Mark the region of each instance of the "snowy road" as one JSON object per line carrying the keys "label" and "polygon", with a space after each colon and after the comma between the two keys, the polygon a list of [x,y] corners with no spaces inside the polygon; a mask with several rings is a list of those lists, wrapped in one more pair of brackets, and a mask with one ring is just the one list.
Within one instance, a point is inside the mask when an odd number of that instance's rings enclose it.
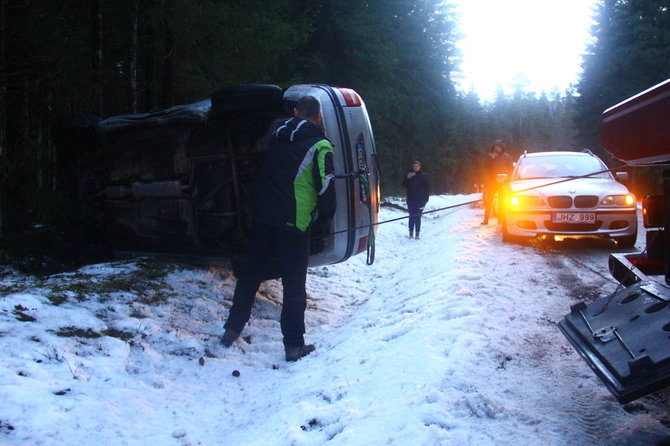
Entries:
{"label": "snowy road", "polygon": [[[612,246],[595,241],[582,252],[567,242],[541,246],[502,244],[497,226],[480,226],[482,209],[465,207],[424,216],[421,241],[407,239],[406,220],[380,226],[375,264],[367,267],[363,255],[338,265],[310,269],[308,280],[307,340],[317,345],[317,352],[291,365],[284,362],[278,321],[281,304],[281,285],[273,280],[262,287],[249,325],[234,346],[225,350],[218,342],[235,283],[227,271],[177,268],[165,275],[146,272],[147,264],[122,263],[88,266],[75,273],[42,279],[23,276],[6,269],[0,276],[0,377],[0,444],[229,445],[597,445],[606,443],[615,430],[638,421],[615,401],[555,327],[575,301],[608,295],[616,286],[607,273],[606,258]],[[428,207],[437,208],[473,199],[469,196],[432,197]],[[401,211],[383,208],[382,220],[402,216]]]}

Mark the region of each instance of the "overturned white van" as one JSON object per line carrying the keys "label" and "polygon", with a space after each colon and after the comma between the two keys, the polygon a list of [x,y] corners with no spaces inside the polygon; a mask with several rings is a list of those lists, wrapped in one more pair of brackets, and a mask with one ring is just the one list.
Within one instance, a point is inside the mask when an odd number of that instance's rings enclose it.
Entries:
{"label": "overturned white van", "polygon": [[358,253],[367,252],[369,264],[374,260],[374,239],[379,209],[379,170],[373,135],[365,105],[354,90],[323,85],[295,85],[284,91],[278,86],[262,84],[228,86],[212,93],[211,98],[197,103],[178,106],[154,113],[116,116],[100,121],[97,126],[99,146],[94,155],[94,185],[87,185],[86,190],[93,189],[104,213],[105,231],[117,254],[136,254],[168,257],[200,263],[224,263],[243,252],[249,223],[254,181],[271,134],[278,124],[291,116],[294,104],[301,96],[310,95],[320,100],[326,137],[333,143],[336,180],[337,210],[328,234],[311,245],[310,266],[339,263]]}

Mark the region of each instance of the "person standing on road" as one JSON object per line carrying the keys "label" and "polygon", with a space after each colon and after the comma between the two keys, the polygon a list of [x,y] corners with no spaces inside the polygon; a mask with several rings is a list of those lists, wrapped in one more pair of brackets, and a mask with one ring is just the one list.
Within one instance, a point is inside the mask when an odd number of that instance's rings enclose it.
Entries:
{"label": "person standing on road", "polygon": [[485,207],[484,219],[481,224],[487,224],[492,211],[493,203],[496,195],[500,196],[503,184],[497,181],[497,174],[508,174],[508,181],[513,168],[513,163],[509,154],[505,152],[505,148],[501,140],[496,140],[490,149],[485,162],[485,183],[483,195]]}
{"label": "person standing on road", "polygon": [[278,262],[283,288],[283,302],[280,320],[286,359],[291,362],[300,359],[315,350],[315,345],[306,345],[304,340],[306,297],[305,283],[308,263],[310,229],[313,224],[328,227],[335,212],[335,201],[333,155],[333,144],[325,138],[321,124],[322,118],[319,101],[311,96],[305,96],[298,101],[294,109],[294,117],[288,120],[274,132],[257,179],[255,200],[252,209],[252,222],[245,259],[239,272],[229,316],[224,326],[223,345],[229,347],[236,341],[249,319],[256,294],[262,281],[267,279],[272,262]]}
{"label": "person standing on road", "polygon": [[409,214],[409,238],[420,239],[421,223],[421,216],[425,206],[429,199],[429,186],[428,175],[423,171],[421,162],[417,160],[413,162],[412,169],[402,178],[402,187],[407,188],[407,206]]}

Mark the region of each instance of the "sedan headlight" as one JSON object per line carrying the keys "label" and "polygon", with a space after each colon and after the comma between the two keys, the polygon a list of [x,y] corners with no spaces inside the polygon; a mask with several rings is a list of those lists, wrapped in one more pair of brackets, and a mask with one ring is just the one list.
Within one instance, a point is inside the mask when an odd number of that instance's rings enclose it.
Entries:
{"label": "sedan headlight", "polygon": [[613,195],[607,196],[602,200],[601,204],[605,206],[631,206],[635,205],[636,201],[635,197],[631,194],[627,194],[625,195]]}
{"label": "sedan headlight", "polygon": [[529,195],[512,195],[508,201],[509,205],[513,208],[541,207],[547,205],[542,197]]}

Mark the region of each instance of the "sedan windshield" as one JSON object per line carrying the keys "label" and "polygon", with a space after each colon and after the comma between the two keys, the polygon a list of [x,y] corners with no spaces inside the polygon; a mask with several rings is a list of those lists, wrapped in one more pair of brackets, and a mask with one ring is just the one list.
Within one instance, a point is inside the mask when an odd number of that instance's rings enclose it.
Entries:
{"label": "sedan windshield", "polygon": [[[608,169],[598,158],[590,156],[558,155],[548,155],[550,156],[526,157],[521,159],[515,172],[514,180],[532,179],[541,178],[563,178],[580,177]],[[596,174],[588,177],[595,178],[607,179],[611,178],[611,174],[607,172]]]}

